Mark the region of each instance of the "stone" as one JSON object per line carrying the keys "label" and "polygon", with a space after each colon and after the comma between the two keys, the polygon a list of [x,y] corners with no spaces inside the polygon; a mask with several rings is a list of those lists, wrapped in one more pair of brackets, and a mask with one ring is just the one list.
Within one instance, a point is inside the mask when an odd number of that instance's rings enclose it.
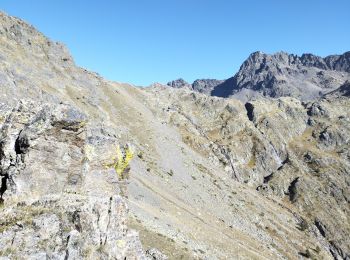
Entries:
{"label": "stone", "polygon": [[168,258],[167,256],[162,253],[157,249],[155,248],[151,248],[146,251],[146,255],[150,257],[150,259],[155,260],[167,260]]}

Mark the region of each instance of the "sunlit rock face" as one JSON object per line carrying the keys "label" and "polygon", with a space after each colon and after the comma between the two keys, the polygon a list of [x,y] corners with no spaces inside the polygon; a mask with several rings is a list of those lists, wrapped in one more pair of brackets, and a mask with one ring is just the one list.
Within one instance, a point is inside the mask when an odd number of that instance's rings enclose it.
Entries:
{"label": "sunlit rock face", "polygon": [[263,97],[293,97],[301,100],[308,101],[318,98],[338,88],[348,80],[350,80],[350,51],[340,55],[332,55],[324,58],[311,54],[305,54],[299,56],[282,52],[276,53],[271,55],[260,52],[254,52],[244,61],[239,70],[234,76],[226,80],[197,80],[192,84],[179,80],[168,83],[168,86],[177,88],[186,87],[198,92],[220,97],[233,97],[244,102]]}

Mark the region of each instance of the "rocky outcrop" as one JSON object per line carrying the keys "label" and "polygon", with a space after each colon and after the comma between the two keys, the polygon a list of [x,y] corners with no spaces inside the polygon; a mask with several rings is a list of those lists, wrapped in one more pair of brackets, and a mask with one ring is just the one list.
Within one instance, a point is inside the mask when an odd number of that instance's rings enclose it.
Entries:
{"label": "rocky outcrop", "polygon": [[191,86],[190,84],[183,79],[182,78],[178,78],[180,79],[174,80],[172,81],[167,83],[167,86],[169,86],[173,88],[184,88],[182,87],[190,88]]}
{"label": "rocky outcrop", "polygon": [[211,91],[218,85],[224,82],[222,81],[224,80],[208,79],[200,79],[196,80],[191,84],[187,83],[187,82],[180,78],[180,79],[175,80],[167,83],[167,86],[174,88],[187,88],[195,91],[200,93],[204,93],[210,95]]}
{"label": "rocky outcrop", "polygon": [[304,54],[299,56],[282,52],[271,55],[265,54],[261,52],[254,52],[242,65],[238,73],[232,78],[215,87],[211,93],[215,96],[227,97],[232,96],[244,101],[253,99],[257,97],[264,96],[277,98],[278,97],[289,96],[298,98],[304,100],[311,100],[320,97],[324,94],[334,90],[350,78],[350,63],[349,59],[350,51],[341,55],[334,55],[323,58],[310,54]]}
{"label": "rocky outcrop", "polygon": [[199,92],[199,93],[210,94],[211,92],[215,87],[223,82],[223,80],[207,79],[197,79],[199,80],[195,80],[192,84],[192,90]]}
{"label": "rocky outcrop", "polygon": [[350,51],[348,52],[346,52],[342,55],[331,55],[324,58],[325,63],[327,64],[329,69],[335,70],[338,71],[350,72]]}
{"label": "rocky outcrop", "polygon": [[339,97],[341,96],[350,97],[350,82],[348,81],[341,86],[337,89],[326,94],[325,97]]}
{"label": "rocky outcrop", "polygon": [[[66,86],[83,85],[90,91],[99,79],[96,75],[75,67],[73,60],[63,45],[52,42],[23,21],[0,13],[0,80],[1,84],[0,107],[0,257],[4,259],[14,259],[18,258],[35,259],[146,259],[137,232],[127,228],[128,209],[124,198],[120,195],[121,185],[113,169],[106,168],[105,164],[112,160],[116,144],[122,142],[110,133],[107,126],[101,126],[88,111],[83,112],[69,97],[61,92]],[[93,105],[96,100],[90,97],[83,101]]]}
{"label": "rocky outcrop", "polygon": [[152,248],[148,250],[147,249],[146,254],[151,258],[149,259],[156,260],[167,260],[168,258],[167,256],[162,253],[157,249],[156,248]]}
{"label": "rocky outcrop", "polygon": [[241,100],[244,102],[262,97],[271,97],[275,98],[287,96],[298,98],[302,100],[312,100],[332,91],[338,88],[348,80],[350,80],[350,51],[340,55],[331,55],[324,58],[311,54],[305,54],[299,56],[282,52],[276,53],[271,55],[260,52],[253,52],[241,66],[238,72],[232,77],[226,80],[197,80],[191,85],[181,80],[170,82],[166,85],[177,88],[186,87],[198,92],[220,97],[233,97]]}
{"label": "rocky outcrop", "polygon": [[0,173],[2,180],[1,190],[0,241],[0,249],[1,255],[11,258],[33,258],[37,259],[50,258],[56,259],[111,258],[118,259],[131,258],[146,259],[136,233],[129,230],[126,225],[127,209],[124,199],[117,194],[119,189],[116,175],[104,168],[101,164],[104,156],[98,155],[94,152],[103,151],[108,143],[112,141],[108,137],[101,135],[99,139],[99,144],[95,143],[96,136],[91,136],[86,115],[70,105],[58,105],[28,101],[19,101],[18,105],[13,107],[2,104],[1,109],[2,120],[0,132],[1,149]]}

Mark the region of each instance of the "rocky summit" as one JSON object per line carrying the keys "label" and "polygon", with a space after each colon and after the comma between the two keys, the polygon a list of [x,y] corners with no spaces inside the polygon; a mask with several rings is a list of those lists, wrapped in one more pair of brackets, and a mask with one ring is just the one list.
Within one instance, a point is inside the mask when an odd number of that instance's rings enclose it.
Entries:
{"label": "rocky summit", "polygon": [[[97,74],[78,67],[64,45],[50,40],[22,20],[0,13],[0,230],[0,259],[304,259],[350,259],[350,149],[349,53],[321,58],[311,55],[296,56],[283,53],[268,55],[261,53],[252,54],[233,78],[225,81],[200,80],[190,85],[183,80],[168,83],[171,87],[158,84],[148,88],[138,88],[128,84],[107,81]],[[134,155],[124,177],[115,161],[120,153],[120,147],[132,148]]]}
{"label": "rocky summit", "polygon": [[191,84],[190,84],[183,79],[181,78],[167,83],[167,87],[168,86],[175,88],[188,88],[192,90],[200,93],[204,93],[210,95],[214,88],[225,81],[221,80],[211,79],[200,79],[196,80]]}
{"label": "rocky summit", "polygon": [[[300,57],[296,55],[281,52],[271,55],[260,52],[255,52],[250,55],[247,60],[243,63],[238,72],[232,77],[226,80],[221,81],[217,80],[197,80],[191,85],[184,81],[173,81],[179,84],[174,84],[168,83],[167,85],[173,87],[190,87],[192,90],[214,96],[223,97],[233,97],[244,102],[262,97],[271,97],[275,98],[287,96],[297,98],[301,100],[308,101],[322,96],[336,89],[350,79],[350,51],[340,55],[333,55],[323,58],[310,54],[304,54]],[[200,81],[200,87],[195,87]]]}

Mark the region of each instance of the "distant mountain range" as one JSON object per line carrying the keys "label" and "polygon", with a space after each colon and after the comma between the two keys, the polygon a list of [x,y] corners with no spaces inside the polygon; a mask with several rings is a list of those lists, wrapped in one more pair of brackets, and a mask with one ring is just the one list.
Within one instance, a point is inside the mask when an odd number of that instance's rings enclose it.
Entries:
{"label": "distant mountain range", "polygon": [[338,88],[350,79],[350,51],[340,55],[331,55],[324,58],[311,54],[304,54],[301,56],[280,52],[271,55],[260,52],[254,52],[244,61],[239,70],[234,76],[226,80],[206,79],[199,79],[190,84],[182,79],[177,79],[166,84],[169,86],[177,88],[185,87],[203,93],[214,96],[225,97],[234,97],[244,101],[254,99],[260,96],[276,97],[289,96],[298,98],[302,100],[311,100],[333,91]]}

